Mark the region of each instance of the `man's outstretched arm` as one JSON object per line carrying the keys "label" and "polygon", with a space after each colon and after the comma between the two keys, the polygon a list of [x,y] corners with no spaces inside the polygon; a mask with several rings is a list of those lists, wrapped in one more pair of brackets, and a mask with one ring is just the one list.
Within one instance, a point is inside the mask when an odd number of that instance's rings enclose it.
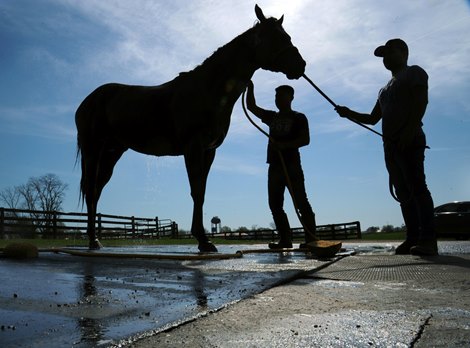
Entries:
{"label": "man's outstretched arm", "polygon": [[360,123],[373,125],[377,124],[382,117],[380,106],[378,100],[370,114],[359,113],[350,109],[347,107],[338,105],[335,109],[341,117],[347,118]]}

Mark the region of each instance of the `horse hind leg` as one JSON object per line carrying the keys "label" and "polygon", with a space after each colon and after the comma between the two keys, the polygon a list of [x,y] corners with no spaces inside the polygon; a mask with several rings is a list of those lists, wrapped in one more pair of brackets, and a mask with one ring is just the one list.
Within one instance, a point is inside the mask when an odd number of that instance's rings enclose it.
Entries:
{"label": "horse hind leg", "polygon": [[95,227],[96,215],[97,195],[95,191],[96,183],[95,184],[96,176],[96,171],[97,161],[82,154],[82,176],[80,184],[81,194],[82,192],[82,198],[85,202],[87,209],[87,233],[89,241],[89,249],[99,249],[101,246],[99,242],[96,237],[96,225]]}
{"label": "horse hind leg", "polygon": [[198,249],[202,252],[217,252],[217,249],[213,243],[207,238],[203,225],[203,206],[207,179],[211,165],[215,156],[215,150],[198,151],[192,150],[185,154],[185,162],[189,181],[191,190],[191,194],[193,201],[193,213],[191,229],[191,233],[198,241]]}
{"label": "horse hind leg", "polygon": [[87,221],[87,232],[89,239],[89,249],[100,249],[101,245],[96,235],[96,215],[98,202],[104,187],[109,181],[112,175],[114,167],[126,149],[107,146],[103,146],[101,150],[89,157],[82,156],[82,177],[81,188],[87,207],[88,218]]}

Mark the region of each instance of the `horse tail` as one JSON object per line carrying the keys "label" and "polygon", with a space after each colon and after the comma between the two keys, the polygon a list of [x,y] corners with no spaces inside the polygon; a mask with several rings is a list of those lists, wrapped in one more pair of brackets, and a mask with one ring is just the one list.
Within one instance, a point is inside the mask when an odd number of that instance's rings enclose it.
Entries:
{"label": "horse tail", "polygon": [[97,125],[104,114],[104,103],[99,103],[103,100],[102,92],[104,86],[101,86],[88,95],[82,102],[77,109],[75,115],[75,120],[77,131],[77,146],[75,167],[80,160],[81,164],[80,197],[79,200],[83,208],[88,190],[91,163],[91,157],[97,150],[96,148],[99,135],[97,131]]}
{"label": "horse tail", "polygon": [[[84,178],[83,180],[84,171],[82,167],[82,174],[80,182],[79,204],[83,208],[85,200],[85,195]],[[81,152],[80,139],[78,133],[77,136],[77,145],[76,156],[74,166],[74,168],[76,168],[79,161],[81,161]]]}
{"label": "horse tail", "polygon": [[82,138],[81,134],[82,130],[79,126],[79,121],[82,117],[81,114],[84,108],[85,99],[80,105],[75,114],[75,118],[77,130],[77,137],[76,156],[74,166],[75,169],[79,161],[81,162],[81,175],[80,186],[79,201],[79,205],[83,208],[85,201],[85,195],[86,189],[85,185],[86,180],[84,179],[86,171],[85,166],[85,162],[82,156],[82,143],[81,138]]}

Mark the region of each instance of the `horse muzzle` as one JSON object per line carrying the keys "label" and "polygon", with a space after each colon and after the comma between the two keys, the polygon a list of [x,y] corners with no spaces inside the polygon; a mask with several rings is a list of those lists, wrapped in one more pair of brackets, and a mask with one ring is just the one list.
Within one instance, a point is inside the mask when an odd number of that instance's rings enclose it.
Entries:
{"label": "horse muzzle", "polygon": [[275,58],[269,66],[265,68],[268,70],[284,73],[288,79],[299,79],[303,75],[305,71],[306,63],[295,46],[291,46],[281,51]]}

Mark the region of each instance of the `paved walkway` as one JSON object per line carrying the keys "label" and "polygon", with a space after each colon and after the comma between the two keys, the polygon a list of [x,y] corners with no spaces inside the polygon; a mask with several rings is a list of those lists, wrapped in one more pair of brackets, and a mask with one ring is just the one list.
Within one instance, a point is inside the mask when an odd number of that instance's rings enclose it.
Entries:
{"label": "paved walkway", "polygon": [[319,271],[314,271],[295,281],[268,290],[189,323],[134,342],[130,347],[339,347],[470,347],[470,253],[446,255],[425,259],[420,257],[373,254],[358,255],[346,257]]}

